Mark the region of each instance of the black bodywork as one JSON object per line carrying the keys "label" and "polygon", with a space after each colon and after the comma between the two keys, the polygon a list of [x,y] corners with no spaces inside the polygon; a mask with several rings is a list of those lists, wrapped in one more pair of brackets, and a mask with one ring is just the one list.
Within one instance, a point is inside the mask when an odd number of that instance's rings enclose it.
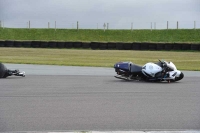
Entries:
{"label": "black bodywork", "polygon": [[116,78],[125,79],[130,78],[132,79],[145,78],[143,74],[142,73],[142,66],[137,65],[132,63],[133,62],[119,62],[115,64],[114,67],[117,74],[121,76],[122,77],[115,76]]}

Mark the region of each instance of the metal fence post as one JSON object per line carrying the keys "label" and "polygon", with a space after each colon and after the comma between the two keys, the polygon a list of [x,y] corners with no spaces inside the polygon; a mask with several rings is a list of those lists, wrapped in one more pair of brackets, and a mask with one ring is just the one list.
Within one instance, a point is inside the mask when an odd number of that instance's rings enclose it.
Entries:
{"label": "metal fence post", "polygon": [[79,22],[77,20],[77,32],[79,29]]}
{"label": "metal fence post", "polygon": [[[175,29],[179,29],[183,28],[192,29],[197,29],[199,28],[198,23],[200,21],[196,21],[192,20],[194,21],[190,21],[188,22],[192,25],[188,26],[190,25],[180,25],[179,27],[179,21],[172,21],[170,22],[175,23],[174,28],[173,26],[170,28]],[[146,30],[147,29],[151,28],[149,29],[152,30],[150,31],[158,29],[157,28],[157,22],[146,22],[145,24],[141,23],[141,27],[138,29],[143,29],[144,25]],[[169,21],[161,21],[163,22],[159,22],[158,28],[159,29],[166,28],[167,30],[170,29]],[[22,23],[22,26],[27,29],[31,29],[31,21],[29,20],[27,21],[24,22],[26,23]],[[55,28],[55,32],[57,29],[57,23],[55,20],[55,26],[49,24],[51,23],[47,21],[47,26],[48,27],[44,26],[45,29],[45,27],[49,29],[51,28]],[[76,29],[76,27],[78,32],[80,28],[79,23],[79,21],[77,21],[77,25],[74,24],[76,23],[72,23],[72,29]],[[128,23],[132,25],[128,25],[131,26],[129,30],[134,31],[134,27],[133,26],[137,27],[137,23],[132,22]],[[109,30],[110,26],[109,28],[109,23],[105,22],[107,23],[103,23],[103,25],[104,31]],[[5,28],[5,25],[3,20],[0,20],[0,28],[4,28],[3,29],[8,27],[9,28],[7,24]],[[98,23],[96,23],[96,29],[102,29],[100,28]],[[91,28],[95,29],[95,27],[88,27]],[[150,24],[150,27],[148,28],[148,24]],[[163,26],[159,26],[160,24]],[[62,28],[60,24],[59,26]],[[135,25],[132,24],[134,23]],[[118,28],[117,26],[116,29]],[[164,25],[162,25],[163,23]],[[37,28],[37,25],[36,26]],[[83,27],[84,29],[84,26]]]}
{"label": "metal fence post", "polygon": [[104,33],[105,31],[106,26],[105,22],[103,26],[104,28]]}
{"label": "metal fence post", "polygon": [[179,24],[177,20],[177,29],[179,29]]}
{"label": "metal fence post", "polygon": [[133,21],[131,24],[131,33],[133,30]]}
{"label": "metal fence post", "polygon": [[167,20],[167,30],[168,28],[168,24],[169,24]]}
{"label": "metal fence post", "polygon": [[56,20],[55,22],[55,32],[56,30]]}

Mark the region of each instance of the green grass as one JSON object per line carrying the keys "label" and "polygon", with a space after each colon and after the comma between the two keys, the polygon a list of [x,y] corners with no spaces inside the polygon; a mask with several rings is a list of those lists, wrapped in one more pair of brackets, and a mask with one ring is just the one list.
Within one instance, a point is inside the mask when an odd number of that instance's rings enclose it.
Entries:
{"label": "green grass", "polygon": [[123,61],[131,61],[136,64],[143,65],[147,62],[157,62],[159,58],[160,59],[164,59],[165,60],[174,62],[178,69],[183,70],[200,70],[200,53],[198,52],[191,52],[157,51],[129,51],[107,50],[88,50],[66,49],[48,49],[26,48],[0,48],[0,62],[7,63],[12,63],[35,64],[44,64],[72,66],[84,66],[113,67],[113,66],[116,62]]}
{"label": "green grass", "polygon": [[6,28],[4,29],[0,28],[0,40],[43,40],[47,41],[51,40],[62,41],[90,41],[109,42],[107,41],[114,42],[181,42],[196,43],[200,43],[200,29],[190,29],[168,30],[133,30],[132,32],[129,30],[106,30],[105,32],[102,30],[84,30],[82,29],[78,31],[73,29],[57,29],[56,31],[53,29],[18,29]]}

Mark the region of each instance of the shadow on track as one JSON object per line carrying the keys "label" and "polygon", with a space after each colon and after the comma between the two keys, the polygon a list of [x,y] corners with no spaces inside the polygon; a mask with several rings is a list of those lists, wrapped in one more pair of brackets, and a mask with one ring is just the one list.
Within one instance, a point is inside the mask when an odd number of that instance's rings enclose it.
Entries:
{"label": "shadow on track", "polygon": [[115,79],[117,80],[113,80],[113,82],[118,82],[129,83],[133,83],[142,84],[140,83],[145,84],[143,83],[148,84],[178,84],[181,82],[172,82],[168,83],[167,81],[146,81],[140,80],[142,81],[136,80],[127,80],[119,79]]}

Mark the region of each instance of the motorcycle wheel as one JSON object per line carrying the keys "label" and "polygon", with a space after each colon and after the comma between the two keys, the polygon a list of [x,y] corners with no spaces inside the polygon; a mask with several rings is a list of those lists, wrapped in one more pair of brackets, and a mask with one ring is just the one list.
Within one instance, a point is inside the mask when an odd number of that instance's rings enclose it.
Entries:
{"label": "motorcycle wheel", "polygon": [[7,69],[4,64],[0,63],[0,78],[6,78],[7,77],[7,73],[6,75],[7,72]]}

